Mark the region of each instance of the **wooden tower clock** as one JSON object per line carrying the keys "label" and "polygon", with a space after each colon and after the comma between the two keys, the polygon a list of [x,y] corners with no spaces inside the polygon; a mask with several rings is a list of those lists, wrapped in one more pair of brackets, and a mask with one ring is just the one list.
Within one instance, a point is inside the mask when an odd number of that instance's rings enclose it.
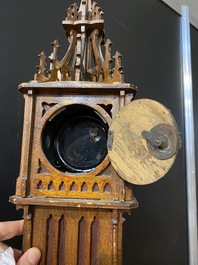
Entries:
{"label": "wooden tower clock", "polygon": [[37,247],[42,251],[41,265],[122,265],[122,225],[124,220],[122,214],[136,208],[138,204],[132,193],[131,183],[140,184],[152,183],[165,175],[172,165],[179,147],[179,140],[176,123],[168,110],[159,103],[149,99],[133,100],[136,92],[136,86],[124,82],[121,61],[122,56],[117,51],[112,58],[111,51],[112,42],[108,40],[104,41],[104,22],[102,17],[103,13],[100,7],[90,0],[82,0],[79,7],[75,3],[66,10],[67,15],[63,24],[69,43],[69,47],[64,57],[59,61],[58,52],[60,46],[57,40],[52,43],[52,53],[49,57],[49,70],[47,70],[47,57],[43,51],[39,56],[39,65],[33,81],[20,84],[19,89],[24,95],[25,100],[24,123],[20,171],[16,187],[16,195],[10,198],[11,202],[24,209],[24,216],[25,224],[24,228],[23,247],[24,251],[33,246]]}

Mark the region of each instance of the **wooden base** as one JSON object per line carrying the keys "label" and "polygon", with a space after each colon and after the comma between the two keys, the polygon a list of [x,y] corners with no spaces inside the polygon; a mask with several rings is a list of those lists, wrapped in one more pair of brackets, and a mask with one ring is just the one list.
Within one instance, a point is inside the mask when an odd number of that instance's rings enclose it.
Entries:
{"label": "wooden base", "polygon": [[[131,209],[137,207],[137,201],[124,202],[119,206],[123,209],[118,209],[119,202],[111,202],[105,209],[105,205],[100,207],[94,207],[94,203],[90,206],[91,201],[87,201],[87,207],[76,206],[71,207],[71,201],[69,206],[49,206],[45,205],[41,206],[33,204],[39,201],[32,198],[32,204],[33,205],[25,205],[28,199],[31,203],[31,199],[25,198],[19,198],[14,196],[9,199],[16,204],[20,202],[20,206],[24,208],[24,219],[25,221],[23,243],[23,251],[24,251],[33,246],[38,247],[42,253],[42,257],[39,265],[122,265],[122,225],[124,221],[122,214],[125,212],[130,212]],[[73,205],[77,205],[75,201]]]}
{"label": "wooden base", "polygon": [[84,265],[88,264],[95,265],[122,265],[122,226],[123,220],[122,215],[122,211],[113,210],[95,209],[91,210],[83,209],[67,208],[61,207],[57,209],[52,207],[37,206],[31,209],[28,215],[31,214],[33,219],[25,219],[25,229],[26,231],[23,242],[24,250],[31,245],[39,248],[42,252],[42,257],[40,265]]}

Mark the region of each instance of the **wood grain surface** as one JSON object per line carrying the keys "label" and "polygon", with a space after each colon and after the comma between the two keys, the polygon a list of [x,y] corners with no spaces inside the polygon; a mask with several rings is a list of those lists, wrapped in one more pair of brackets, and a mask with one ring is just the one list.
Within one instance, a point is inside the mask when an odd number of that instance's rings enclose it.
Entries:
{"label": "wood grain surface", "polygon": [[177,127],[174,118],[168,109],[161,104],[153,100],[147,99],[141,99],[133,101],[124,107],[118,112],[113,121],[110,130],[114,133],[112,150],[108,151],[112,165],[122,178],[131,183],[141,185],[152,183],[163,177],[170,169],[175,159],[176,154],[170,158],[165,160],[159,160],[152,156],[149,151],[147,145],[147,141],[141,134],[143,130],[150,131],[155,126],[159,124],[168,124],[173,126],[176,131]]}

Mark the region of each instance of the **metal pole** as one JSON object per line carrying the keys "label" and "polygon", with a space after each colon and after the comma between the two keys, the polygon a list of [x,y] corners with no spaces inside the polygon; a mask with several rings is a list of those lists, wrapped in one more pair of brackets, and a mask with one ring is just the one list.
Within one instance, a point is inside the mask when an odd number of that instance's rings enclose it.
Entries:
{"label": "metal pole", "polygon": [[195,154],[194,129],[193,103],[192,73],[191,66],[191,50],[190,33],[189,10],[188,6],[182,6],[182,25],[181,30],[182,38],[183,72],[183,85],[184,105],[185,127],[185,136],[186,158],[186,170],[187,192],[188,221],[188,235],[189,257],[189,265],[198,265],[198,253],[197,230],[197,208],[196,185],[196,177]]}

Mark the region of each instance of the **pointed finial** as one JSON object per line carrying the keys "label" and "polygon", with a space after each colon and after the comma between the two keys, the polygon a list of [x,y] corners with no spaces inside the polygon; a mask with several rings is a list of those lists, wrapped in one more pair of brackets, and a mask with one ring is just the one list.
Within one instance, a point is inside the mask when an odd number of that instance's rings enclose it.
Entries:
{"label": "pointed finial", "polygon": [[[81,0],[80,7],[75,3],[70,6],[66,11],[67,15],[66,19],[62,23],[66,33],[69,43],[68,50],[62,60],[58,60],[58,51],[60,46],[57,40],[52,43],[53,53],[49,56],[50,62],[50,69],[46,72],[45,65],[45,54],[40,54],[40,63],[38,69],[38,74],[35,75],[35,80],[41,82],[58,81],[88,81],[109,83],[116,82],[124,82],[121,62],[122,56],[117,52],[112,59],[111,50],[112,42],[108,39],[104,45],[104,28],[103,11],[95,1],[89,0]],[[102,48],[103,44],[105,48],[103,52]],[[114,61],[114,67],[111,65]]]}
{"label": "pointed finial", "polygon": [[92,4],[91,0],[81,0],[81,2],[79,10],[80,11],[82,12],[82,20],[87,20],[88,18],[89,11],[90,13],[91,11]]}

